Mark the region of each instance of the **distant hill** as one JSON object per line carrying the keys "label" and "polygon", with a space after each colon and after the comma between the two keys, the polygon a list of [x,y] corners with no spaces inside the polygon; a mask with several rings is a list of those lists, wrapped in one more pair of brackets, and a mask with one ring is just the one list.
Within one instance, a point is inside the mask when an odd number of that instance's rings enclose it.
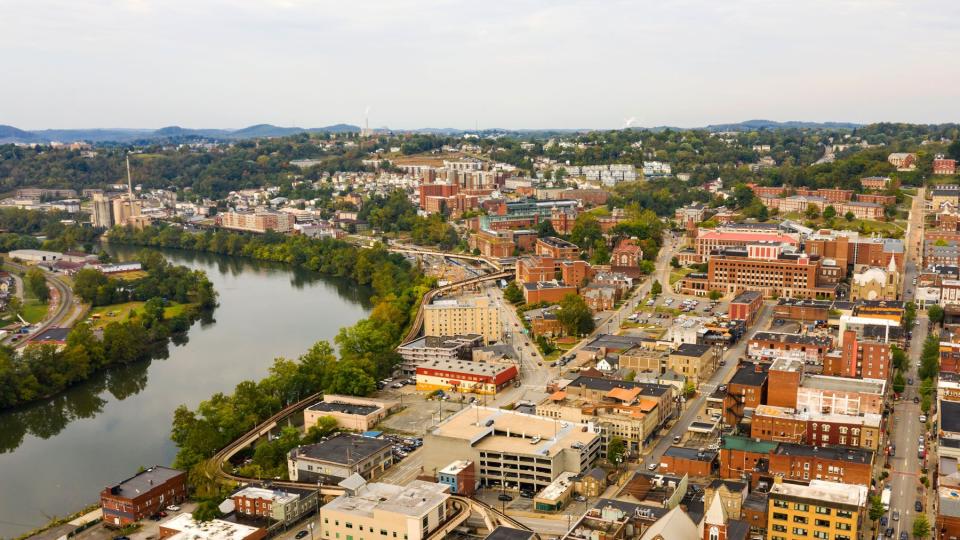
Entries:
{"label": "distant hill", "polygon": [[737,123],[719,124],[706,126],[704,129],[711,131],[742,131],[788,129],[854,129],[862,126],[862,124],[843,122],[814,122],[794,121],[780,122],[768,120],[756,119]]}
{"label": "distant hill", "polygon": [[315,128],[281,127],[268,124],[259,124],[236,130],[214,129],[194,129],[177,126],[169,126],[155,130],[143,129],[54,129],[31,131],[22,130],[12,126],[0,125],[0,143],[39,143],[56,141],[65,143],[84,141],[93,143],[110,142],[126,143],[135,141],[144,142],[194,138],[221,140],[236,140],[267,137],[279,137],[302,133],[349,133],[361,131],[357,125],[341,124]]}

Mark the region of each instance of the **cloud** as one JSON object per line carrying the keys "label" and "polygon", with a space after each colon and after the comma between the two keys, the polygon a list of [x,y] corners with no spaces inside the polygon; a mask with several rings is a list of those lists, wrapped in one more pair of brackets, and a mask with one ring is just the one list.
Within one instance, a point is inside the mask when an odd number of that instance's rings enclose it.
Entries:
{"label": "cloud", "polygon": [[156,127],[167,125],[234,127],[261,122],[314,126],[343,121],[360,123],[359,112],[376,103],[376,124],[402,128],[435,126],[566,127],[622,127],[627,111],[643,111],[643,124],[689,126],[749,118],[870,121],[892,119],[928,122],[955,121],[959,73],[952,67],[960,36],[951,26],[960,14],[960,1],[810,0],[803,2],[740,0],[617,1],[531,0],[469,2],[456,0],[163,0],[13,0],[5,3],[0,32],[9,84],[0,86],[0,100],[18,105],[7,109],[0,121],[26,128],[111,126]]}

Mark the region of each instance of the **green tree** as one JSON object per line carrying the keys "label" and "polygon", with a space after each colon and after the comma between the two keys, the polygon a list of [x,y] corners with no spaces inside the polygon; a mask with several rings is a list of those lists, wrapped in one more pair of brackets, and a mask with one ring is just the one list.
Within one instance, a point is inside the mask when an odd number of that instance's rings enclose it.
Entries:
{"label": "green tree", "polygon": [[905,389],[906,385],[906,381],[901,371],[897,371],[893,379],[893,391],[898,394],[902,394]]}
{"label": "green tree", "polygon": [[595,326],[592,312],[585,302],[583,298],[575,294],[571,293],[563,297],[556,312],[558,320],[568,335],[577,336],[586,335],[593,331]]}
{"label": "green tree", "polygon": [[815,219],[820,216],[820,212],[817,206],[811,203],[806,209],[805,214],[808,219]]}
{"label": "green tree", "polygon": [[822,215],[825,220],[830,220],[837,216],[837,212],[833,205],[828,205],[824,210]]}
{"label": "green tree", "polygon": [[721,291],[717,290],[711,290],[708,294],[708,298],[713,301],[718,301],[721,297],[722,299],[723,294]]}
{"label": "green tree", "polygon": [[18,296],[11,295],[8,300],[6,308],[7,313],[13,316],[19,315],[22,309],[22,302]]}
{"label": "green tree", "polygon": [[552,224],[552,221],[548,219],[544,219],[538,223],[536,229],[538,238],[542,238],[550,236],[559,236]]}
{"label": "green tree", "polygon": [[525,297],[515,281],[511,281],[503,291],[504,298],[510,303],[515,305],[523,303]]}
{"label": "green tree", "polygon": [[942,325],[945,318],[945,314],[944,310],[941,306],[937,305],[933,305],[928,308],[928,317],[931,323]]}
{"label": "green tree", "polygon": [[924,342],[921,354],[921,365],[918,374],[923,379],[934,378],[937,374],[939,370],[939,336],[935,334],[929,334]]}
{"label": "green tree", "polygon": [[341,394],[363,396],[371,394],[376,388],[376,381],[367,373],[362,368],[342,359],[334,368],[332,376],[325,389],[327,393]]}
{"label": "green tree", "polygon": [[895,345],[891,345],[892,363],[895,370],[903,371],[908,369],[908,358],[906,353],[901,349]]}
{"label": "green tree", "polygon": [[218,508],[217,502],[213,500],[205,500],[200,502],[192,514],[193,519],[200,522],[204,522],[219,518],[221,514]]}
{"label": "green tree", "polygon": [[36,267],[32,267],[27,272],[24,279],[25,281],[25,285],[32,294],[39,300],[45,304],[49,299],[50,292],[46,282],[46,278],[43,271]]}
{"label": "green tree", "polygon": [[683,396],[688,399],[692,398],[696,393],[696,386],[691,380],[687,380],[683,388]]}
{"label": "green tree", "polygon": [[658,280],[654,280],[651,286],[651,291],[649,292],[653,295],[658,295],[662,294],[663,288],[659,281]]}
{"label": "green tree", "polygon": [[629,382],[631,382],[635,380],[637,375],[635,370],[631,370],[625,375],[623,380]]}
{"label": "green tree", "polygon": [[918,514],[914,521],[912,528],[913,537],[921,540],[929,537],[931,528],[928,519],[925,514]]}
{"label": "green tree", "polygon": [[851,222],[855,220],[856,218],[855,214],[851,211],[849,211],[845,213],[844,218],[847,222]]}
{"label": "green tree", "polygon": [[871,521],[877,521],[887,513],[880,496],[876,495],[871,495],[869,502],[869,517]]}
{"label": "green tree", "polygon": [[600,224],[596,217],[592,213],[586,212],[578,216],[571,231],[570,240],[585,251],[594,245],[598,240],[602,240],[603,234]]}
{"label": "green tree", "polygon": [[671,258],[670,264],[673,268],[677,269],[681,266],[677,257],[676,258],[675,256]]}
{"label": "green tree", "polygon": [[608,443],[607,448],[607,461],[613,464],[618,464],[623,462],[626,449],[626,445],[624,440],[617,436],[613,436]]}

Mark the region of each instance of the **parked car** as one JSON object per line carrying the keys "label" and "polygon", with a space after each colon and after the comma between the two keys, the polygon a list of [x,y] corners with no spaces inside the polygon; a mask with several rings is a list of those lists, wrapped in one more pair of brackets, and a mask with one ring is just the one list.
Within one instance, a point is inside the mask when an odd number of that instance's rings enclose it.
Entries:
{"label": "parked car", "polygon": [[530,499],[534,498],[534,492],[528,490],[524,490],[520,492],[520,496],[524,498]]}
{"label": "parked car", "polygon": [[894,510],[892,513],[891,517],[893,521],[899,521],[900,517],[900,514],[898,510]]}
{"label": "parked car", "polygon": [[498,495],[498,499],[499,501],[508,502],[513,500],[512,496],[509,495],[504,493],[500,493],[502,494]]}
{"label": "parked car", "polygon": [[303,538],[309,534],[307,530],[300,530],[294,537],[298,540]]}
{"label": "parked car", "polygon": [[922,513],[923,509],[923,506],[921,501],[916,499],[915,504],[915,509],[918,513]]}
{"label": "parked car", "polygon": [[885,531],[884,530],[884,535],[887,539],[888,538],[892,539],[895,533],[893,527],[887,527]]}
{"label": "parked car", "polygon": [[650,463],[647,468],[648,468],[649,471],[656,471],[659,467],[660,466],[656,463]]}
{"label": "parked car", "polygon": [[179,506],[175,505],[170,505],[166,507],[166,510],[172,512],[176,512],[180,511],[181,508]]}
{"label": "parked car", "polygon": [[679,435],[677,435],[673,437],[673,442],[675,443],[679,443],[681,440],[681,436]]}

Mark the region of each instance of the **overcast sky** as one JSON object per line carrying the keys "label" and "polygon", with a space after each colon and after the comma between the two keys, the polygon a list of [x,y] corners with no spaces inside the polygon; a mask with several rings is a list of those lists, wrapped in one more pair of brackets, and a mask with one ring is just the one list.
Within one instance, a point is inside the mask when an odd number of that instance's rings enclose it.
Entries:
{"label": "overcast sky", "polygon": [[947,122],[960,120],[960,0],[712,0],[662,1],[472,0],[0,0],[0,122],[25,129],[112,127],[241,127],[257,123],[314,127],[342,122],[362,125],[367,108],[371,127],[619,128],[632,118],[632,126],[694,126],[759,118],[778,120]]}

